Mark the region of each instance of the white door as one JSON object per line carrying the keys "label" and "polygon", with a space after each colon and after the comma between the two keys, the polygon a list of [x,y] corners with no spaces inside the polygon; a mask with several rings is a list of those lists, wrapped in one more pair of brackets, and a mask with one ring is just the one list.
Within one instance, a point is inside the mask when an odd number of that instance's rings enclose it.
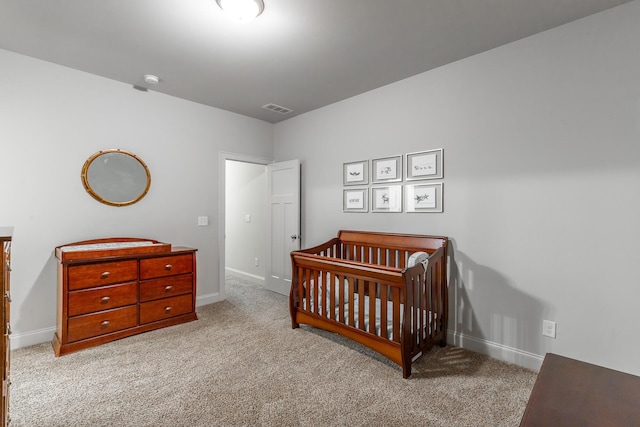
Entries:
{"label": "white door", "polygon": [[285,162],[275,163],[267,165],[268,209],[267,215],[269,227],[267,240],[266,271],[267,276],[266,285],[267,289],[288,296],[291,283],[291,267],[290,252],[300,249],[300,164],[299,160],[291,160]]}

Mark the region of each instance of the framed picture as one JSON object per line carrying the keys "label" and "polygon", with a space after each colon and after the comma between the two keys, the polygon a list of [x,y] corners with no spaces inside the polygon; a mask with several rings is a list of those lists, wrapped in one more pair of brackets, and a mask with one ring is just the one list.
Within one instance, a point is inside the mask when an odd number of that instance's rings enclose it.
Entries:
{"label": "framed picture", "polygon": [[368,165],[369,163],[368,160],[353,162],[343,164],[343,185],[357,185],[368,184],[368,178],[369,174]]}
{"label": "framed picture", "polygon": [[405,192],[405,206],[406,212],[443,212],[443,183],[440,182],[436,183],[430,183],[406,185]]}
{"label": "framed picture", "polygon": [[402,155],[372,160],[372,183],[378,183],[400,181],[402,180]]}
{"label": "framed picture", "polygon": [[407,181],[416,180],[435,179],[439,179],[443,178],[443,148],[425,151],[406,154],[406,177]]}
{"label": "framed picture", "polygon": [[355,188],[351,189],[343,189],[343,212],[368,212],[368,188]]}
{"label": "framed picture", "polygon": [[393,185],[395,186],[373,187],[371,190],[372,212],[402,212],[402,185]]}

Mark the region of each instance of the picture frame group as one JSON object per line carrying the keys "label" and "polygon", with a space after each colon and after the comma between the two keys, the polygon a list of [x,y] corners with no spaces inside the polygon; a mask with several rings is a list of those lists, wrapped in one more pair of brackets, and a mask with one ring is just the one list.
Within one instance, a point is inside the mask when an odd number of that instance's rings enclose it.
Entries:
{"label": "picture frame group", "polygon": [[444,175],[443,164],[443,148],[380,158],[343,163],[343,212],[368,212],[370,207],[372,212],[390,213],[395,212],[419,213],[424,212],[443,212],[443,182],[429,182],[429,180],[442,179]]}

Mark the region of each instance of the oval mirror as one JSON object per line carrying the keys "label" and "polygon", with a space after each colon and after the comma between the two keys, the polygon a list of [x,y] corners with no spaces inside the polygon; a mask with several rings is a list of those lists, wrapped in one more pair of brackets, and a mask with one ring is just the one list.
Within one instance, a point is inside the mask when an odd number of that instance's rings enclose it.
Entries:
{"label": "oval mirror", "polygon": [[144,162],[134,154],[120,149],[108,149],[93,154],[84,164],[81,175],[83,184],[87,192],[98,201],[105,204],[115,206],[126,206],[135,203],[143,198],[149,190],[151,178],[149,170]]}

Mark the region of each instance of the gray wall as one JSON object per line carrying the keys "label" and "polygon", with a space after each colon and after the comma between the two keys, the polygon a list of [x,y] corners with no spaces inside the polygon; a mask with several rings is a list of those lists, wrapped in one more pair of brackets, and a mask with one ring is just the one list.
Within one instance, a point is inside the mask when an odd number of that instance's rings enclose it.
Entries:
{"label": "gray wall", "polygon": [[[15,225],[12,267],[12,346],[16,347],[51,340],[55,328],[56,294],[56,266],[53,250],[55,246],[86,239],[117,236],[145,237],[198,249],[198,305],[220,300],[219,273],[219,198],[218,152],[223,151],[266,157],[272,157],[272,126],[265,122],[156,93],[136,91],[131,86],[60,66],[0,50],[0,139],[2,146],[0,161],[0,181],[2,185],[0,224]],[[100,204],[86,193],[81,182],[80,173],[85,160],[94,153],[105,148],[121,148],[139,155],[150,168],[152,180],[149,192],[143,200],[131,206],[118,208]],[[197,227],[197,216],[209,216],[209,227]]]}
{"label": "gray wall", "polygon": [[[636,265],[640,255],[640,89],[639,78],[640,2],[635,2],[375,90],[275,125],[275,160],[300,158],[303,165],[303,244],[309,246],[325,241],[344,228],[447,235],[452,239],[450,286],[451,306],[450,331],[454,343],[533,368],[538,367],[545,352],[554,352],[640,375],[637,302],[640,298]],[[342,213],[342,164],[348,162],[389,156],[436,148],[444,148],[444,214]],[[557,339],[541,337],[543,318],[557,322]]]}

